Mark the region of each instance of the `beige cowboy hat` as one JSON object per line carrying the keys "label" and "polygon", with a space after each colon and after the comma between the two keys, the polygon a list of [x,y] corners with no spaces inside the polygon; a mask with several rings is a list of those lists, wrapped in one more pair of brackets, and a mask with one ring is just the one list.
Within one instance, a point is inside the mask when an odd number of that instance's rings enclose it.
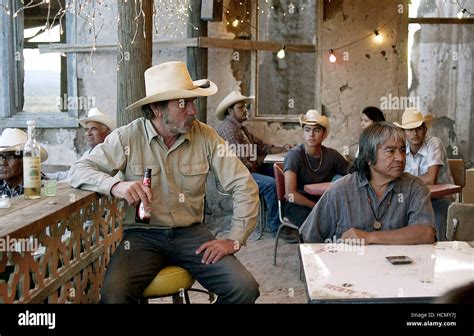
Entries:
{"label": "beige cowboy hat", "polygon": [[330,126],[329,119],[325,116],[321,115],[317,110],[308,110],[306,114],[305,115],[301,114],[300,113],[299,120],[301,126],[306,125],[319,125],[325,128],[327,135],[329,132]]}
{"label": "beige cowboy hat", "polygon": [[167,62],[147,69],[144,74],[145,82],[146,97],[139,100],[127,107],[128,110],[134,108],[156,102],[177,99],[182,99],[198,97],[204,97],[214,95],[218,90],[217,86],[211,81],[207,79],[192,81],[191,77],[184,63],[176,61],[172,62]]}
{"label": "beige cowboy hat", "polygon": [[242,95],[239,91],[235,90],[229,93],[221,102],[218,106],[216,110],[215,114],[218,120],[223,120],[225,117],[225,113],[229,107],[230,107],[239,102],[245,101],[246,102],[250,102],[254,100],[256,98],[253,96],[246,96]]}
{"label": "beige cowboy hat", "polygon": [[413,129],[421,126],[424,122],[427,127],[430,127],[434,117],[430,114],[423,116],[422,113],[415,108],[407,108],[404,112],[402,116],[402,120],[401,124],[394,122],[394,125],[403,129]]}
{"label": "beige cowboy hat", "polygon": [[[27,141],[27,134],[23,131],[19,129],[15,128],[6,128],[0,136],[0,153],[5,152],[16,152],[23,151],[24,146]],[[47,161],[48,154],[45,148],[40,145],[40,150],[41,162]]]}
{"label": "beige cowboy hat", "polygon": [[111,131],[115,129],[116,127],[116,123],[114,119],[109,116],[98,109],[97,108],[93,108],[88,111],[87,117],[79,120],[80,125],[85,128],[87,128],[86,123],[89,122],[96,122],[101,123],[108,127]]}

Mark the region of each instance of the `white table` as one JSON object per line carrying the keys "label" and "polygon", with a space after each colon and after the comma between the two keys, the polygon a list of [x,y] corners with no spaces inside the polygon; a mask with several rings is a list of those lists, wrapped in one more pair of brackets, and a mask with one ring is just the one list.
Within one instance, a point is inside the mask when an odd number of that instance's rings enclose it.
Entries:
{"label": "white table", "polygon": [[[382,245],[352,246],[345,244],[300,244],[299,249],[302,262],[308,297],[310,303],[341,303],[345,302],[362,303],[397,302],[429,302],[449,290],[463,285],[474,280],[474,249],[465,242],[439,242],[435,244],[419,245]],[[416,257],[420,255],[429,253],[431,251],[437,256],[433,283],[427,284],[419,281]],[[413,259],[414,263],[406,265],[392,265],[384,258],[391,255],[406,255]]]}
{"label": "white table", "polygon": [[283,153],[271,154],[266,155],[263,162],[266,163],[270,163],[272,164],[276,162],[283,162],[284,160],[284,158],[288,152],[281,152]]}

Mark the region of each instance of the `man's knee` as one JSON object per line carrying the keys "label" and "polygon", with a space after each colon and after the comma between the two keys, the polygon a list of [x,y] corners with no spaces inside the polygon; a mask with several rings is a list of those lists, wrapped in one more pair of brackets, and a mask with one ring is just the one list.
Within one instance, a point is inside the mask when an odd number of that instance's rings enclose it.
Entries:
{"label": "man's knee", "polygon": [[249,274],[242,278],[232,282],[233,287],[230,291],[227,302],[225,303],[249,304],[253,304],[257,299],[260,295],[259,286],[255,279]]}

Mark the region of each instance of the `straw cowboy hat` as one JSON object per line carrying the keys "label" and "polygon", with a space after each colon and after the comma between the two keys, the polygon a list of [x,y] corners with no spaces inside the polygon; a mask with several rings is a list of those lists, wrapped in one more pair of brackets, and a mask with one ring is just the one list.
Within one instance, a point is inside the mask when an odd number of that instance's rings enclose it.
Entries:
{"label": "straw cowboy hat", "polygon": [[176,62],[167,62],[147,69],[144,74],[145,82],[146,97],[139,100],[127,107],[128,110],[134,108],[156,102],[177,99],[184,99],[189,98],[210,96],[215,94],[219,88],[211,81],[207,79],[192,81],[191,77],[184,63],[175,61]]}
{"label": "straw cowboy hat", "polygon": [[[23,131],[19,129],[15,128],[6,128],[0,136],[0,153],[5,152],[12,152],[23,151],[24,146],[27,141],[27,134]],[[47,161],[48,154],[45,148],[40,145],[40,150],[41,162]]]}
{"label": "straw cowboy hat", "polygon": [[216,111],[215,114],[218,120],[223,120],[225,117],[225,113],[229,107],[233,106],[235,104],[242,101],[249,102],[253,101],[255,97],[253,96],[246,96],[242,95],[239,91],[235,90],[229,93],[221,102],[218,106]]}
{"label": "straw cowboy hat", "polygon": [[88,111],[87,117],[79,120],[80,125],[84,127],[85,128],[87,128],[86,123],[89,122],[96,122],[101,123],[108,127],[111,131],[115,129],[116,127],[116,123],[114,119],[109,116],[98,109],[97,108],[93,108]]}
{"label": "straw cowboy hat", "polygon": [[396,126],[407,130],[417,128],[424,123],[428,127],[430,127],[434,117],[430,114],[423,116],[422,113],[415,108],[407,108],[404,112],[402,116],[402,123],[393,122]]}
{"label": "straw cowboy hat", "polygon": [[301,126],[306,125],[319,125],[325,128],[327,135],[329,132],[330,126],[329,119],[325,116],[321,115],[317,110],[308,110],[306,114],[305,115],[301,114],[300,113],[299,120]]}

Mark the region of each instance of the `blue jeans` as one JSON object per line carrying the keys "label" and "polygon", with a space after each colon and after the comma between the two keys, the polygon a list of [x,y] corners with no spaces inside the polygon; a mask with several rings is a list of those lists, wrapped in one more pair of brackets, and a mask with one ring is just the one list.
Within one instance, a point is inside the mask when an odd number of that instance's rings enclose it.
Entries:
{"label": "blue jeans", "polygon": [[434,212],[435,216],[435,220],[436,236],[438,241],[446,241],[447,239],[446,234],[447,236],[446,228],[447,230],[447,217],[448,207],[452,202],[450,199],[441,198],[437,199],[432,199],[432,205]]}
{"label": "blue jeans", "polygon": [[202,224],[196,224],[190,227],[163,229],[131,229],[125,231],[123,239],[112,256],[106,272],[101,292],[100,303],[138,303],[144,290],[163,267],[170,265],[180,266],[185,269],[203,286],[208,290],[218,295],[217,303],[254,303],[259,295],[258,283],[234,255],[227,255],[214,264],[202,264],[201,259],[204,252],[197,256],[195,250],[204,243],[216,239]]}
{"label": "blue jeans", "polygon": [[251,173],[251,174],[258,186],[259,190],[259,194],[263,194],[268,210],[268,226],[272,232],[276,232],[280,226],[280,222],[278,214],[278,203],[276,189],[275,179],[272,177],[256,173]]}

